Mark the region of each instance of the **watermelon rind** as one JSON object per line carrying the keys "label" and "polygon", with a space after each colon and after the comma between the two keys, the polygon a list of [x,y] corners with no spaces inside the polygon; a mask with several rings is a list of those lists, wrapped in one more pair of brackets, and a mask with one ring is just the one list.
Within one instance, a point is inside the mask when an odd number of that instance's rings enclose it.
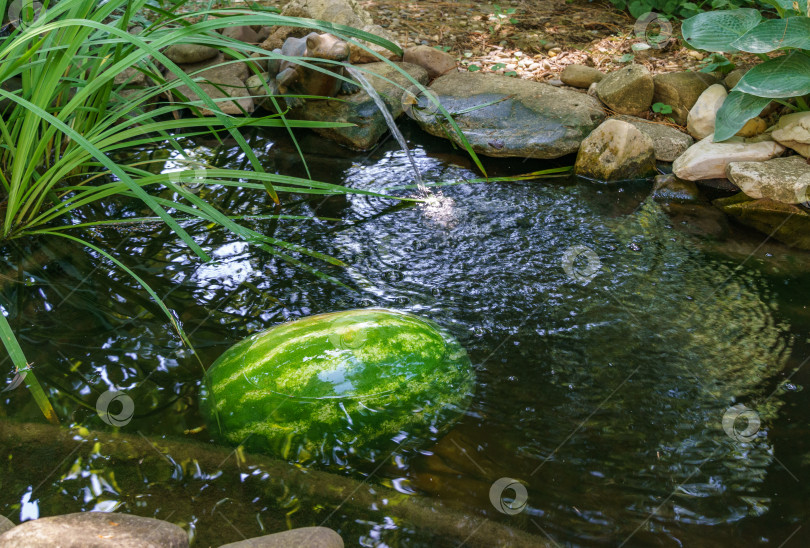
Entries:
{"label": "watermelon rind", "polygon": [[444,433],[469,406],[476,381],[468,355],[452,335],[432,321],[398,310],[374,308],[343,311],[311,316],[277,326],[248,337],[224,352],[208,370],[201,389],[200,408],[214,434],[223,442],[298,462],[316,461],[325,464],[344,464],[349,457],[375,461],[382,454],[405,444],[420,445]]}

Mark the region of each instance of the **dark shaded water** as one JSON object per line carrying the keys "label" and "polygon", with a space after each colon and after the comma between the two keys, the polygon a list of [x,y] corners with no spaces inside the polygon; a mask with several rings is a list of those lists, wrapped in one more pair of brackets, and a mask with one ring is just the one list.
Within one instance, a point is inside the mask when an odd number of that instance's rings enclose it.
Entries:
{"label": "dark shaded water", "polygon": [[[762,236],[729,224],[708,205],[661,205],[648,198],[650,184],[601,185],[568,179],[504,184],[466,184],[433,191],[439,199],[416,207],[369,197],[286,197],[283,210],[275,210],[265,194],[224,188],[201,189],[203,195],[232,213],[318,215],[340,221],[248,221],[255,229],[341,258],[352,266],[345,270],[323,267],[359,293],[317,279],[198,222],[188,228],[215,261],[202,265],[190,260],[180,242],[157,225],[106,230],[95,235],[154,287],[183,324],[206,366],[234,341],[277,323],[315,313],[366,306],[392,307],[429,317],[450,329],[467,349],[479,373],[474,405],[449,435],[363,467],[336,471],[443,503],[472,516],[492,519],[564,545],[705,545],[728,544],[804,545],[808,538],[808,490],[807,381],[810,256],[764,240]],[[95,411],[98,396],[113,385],[133,398],[136,416],[120,430],[156,439],[164,435],[209,440],[195,404],[201,369],[156,308],[132,281],[80,248],[45,242],[22,250],[31,261],[23,278],[3,277],[2,302],[40,379],[50,388],[65,423],[109,430]],[[262,474],[230,476],[144,466],[141,471],[123,470],[100,453],[97,459],[54,462],[52,477],[27,477],[4,455],[0,509],[13,520],[89,509],[114,510],[169,519],[194,531],[203,546],[324,521],[342,533],[348,545],[456,545],[376,508],[335,510],[310,497],[262,490]],[[413,182],[406,158],[389,145],[365,157],[325,148],[322,141],[307,138],[313,178],[378,191]],[[430,139],[415,152],[426,182],[474,178],[468,160]],[[281,139],[256,135],[253,142],[271,170],[303,176],[301,164]],[[489,497],[491,484],[504,476],[526,485],[527,506],[514,516],[497,512]],[[40,420],[27,392],[22,388],[2,393],[2,414],[19,420]],[[761,422],[748,437],[740,420],[729,436],[721,421],[735,403],[748,406]],[[499,161],[492,172],[522,172],[539,168],[535,163]],[[222,162],[238,167],[242,159],[226,146],[218,151]],[[215,143],[198,142],[196,152],[211,157]],[[465,544],[476,545],[474,529]]]}

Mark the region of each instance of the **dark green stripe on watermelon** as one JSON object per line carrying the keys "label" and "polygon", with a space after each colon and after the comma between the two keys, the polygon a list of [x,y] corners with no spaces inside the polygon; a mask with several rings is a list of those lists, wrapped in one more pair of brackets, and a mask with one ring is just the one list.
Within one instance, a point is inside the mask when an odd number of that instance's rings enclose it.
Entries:
{"label": "dark green stripe on watermelon", "polygon": [[317,460],[326,463],[341,461],[347,453],[373,460],[407,437],[414,443],[443,433],[468,406],[474,386],[473,370],[466,353],[454,338],[434,323],[411,314],[386,309],[360,309],[308,317],[272,328],[241,341],[228,350],[209,368],[201,400],[201,409],[212,428],[229,443],[296,461]]}

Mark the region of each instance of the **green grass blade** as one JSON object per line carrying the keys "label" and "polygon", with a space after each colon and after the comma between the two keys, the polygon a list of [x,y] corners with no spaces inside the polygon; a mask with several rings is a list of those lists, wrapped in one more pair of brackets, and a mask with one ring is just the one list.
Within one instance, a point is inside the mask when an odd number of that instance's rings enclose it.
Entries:
{"label": "green grass blade", "polygon": [[3,313],[0,311],[0,336],[2,337],[3,343],[16,368],[18,373],[24,376],[23,379],[38,406],[48,421],[55,424],[60,424],[55,411],[43,389],[33,372],[28,366],[28,363],[8,321]]}

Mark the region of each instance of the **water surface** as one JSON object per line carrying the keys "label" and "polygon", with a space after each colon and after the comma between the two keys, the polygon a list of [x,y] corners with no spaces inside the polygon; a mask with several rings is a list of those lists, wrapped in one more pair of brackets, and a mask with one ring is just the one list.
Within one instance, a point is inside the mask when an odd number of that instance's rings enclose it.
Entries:
{"label": "water surface", "polygon": [[[209,200],[238,215],[278,213],[326,217],[336,220],[245,221],[260,231],[336,256],[351,265],[346,269],[317,265],[356,291],[308,275],[201,222],[187,228],[215,260],[204,265],[190,259],[183,244],[159,226],[124,227],[95,234],[150,283],[182,322],[203,364],[208,365],[232,343],[256,331],[305,315],[358,307],[383,306],[421,314],[447,327],[467,349],[479,376],[473,406],[446,437],[425,440],[374,462],[348,464],[333,471],[446,505],[476,519],[488,518],[564,545],[697,545],[733,542],[779,546],[805,522],[807,491],[807,371],[801,367],[808,356],[808,255],[779,245],[725,220],[708,205],[665,205],[650,199],[650,182],[604,185],[569,179],[462,185],[434,189],[435,202],[415,206],[366,196],[286,196],[280,209],[262,192],[219,187],[198,190]],[[166,436],[211,440],[195,405],[202,367],[171,330],[155,305],[129,279],[86,251],[59,243],[24,242],[32,262],[22,282],[3,279],[3,302],[40,379],[51,389],[65,423],[110,430],[94,411],[98,395],[114,385],[132,397],[136,415],[120,431],[156,439]],[[0,509],[14,521],[76,510],[114,510],[169,519],[194,531],[201,545],[228,542],[293,526],[324,524],[341,532],[348,545],[431,546],[457,544],[377,508],[328,508],[316,497],[278,491],[269,477],[248,473],[239,478],[209,470],[189,473],[189,465],[123,470],[100,452],[97,459],[48,463],[55,472],[44,480],[9,464],[3,466]],[[305,138],[313,178],[378,192],[414,182],[407,159],[392,142],[367,155],[357,155]],[[467,159],[438,141],[419,135],[420,146],[411,146],[425,182],[462,181],[476,177]],[[281,135],[257,132],[251,142],[271,170],[303,176],[303,165]],[[490,502],[490,486],[501,477],[514,478],[527,487],[526,508],[514,515],[502,514]],[[761,426],[742,440],[723,431],[722,416],[739,403],[756,412]],[[3,413],[18,420],[39,420],[28,394],[21,389],[3,392]],[[235,168],[244,164],[232,144],[198,140],[194,153]],[[550,164],[501,160],[490,165],[494,174],[527,172]],[[127,203],[110,215],[145,215]],[[807,537],[799,529],[787,545],[802,545]],[[476,545],[475,530],[465,544]]]}

